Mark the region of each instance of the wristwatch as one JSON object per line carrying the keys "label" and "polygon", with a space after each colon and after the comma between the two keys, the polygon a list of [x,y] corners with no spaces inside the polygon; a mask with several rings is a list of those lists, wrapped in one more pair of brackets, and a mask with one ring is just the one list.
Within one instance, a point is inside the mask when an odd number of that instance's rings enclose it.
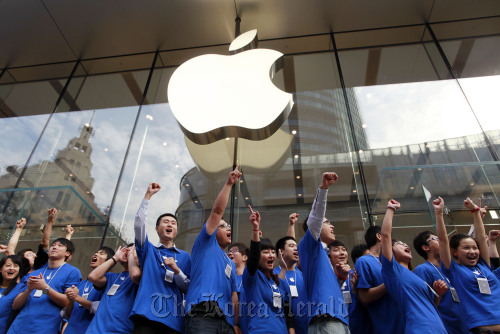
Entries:
{"label": "wristwatch", "polygon": [[49,290],[50,290],[50,286],[48,286],[48,287],[42,290],[43,295],[44,294],[48,294]]}

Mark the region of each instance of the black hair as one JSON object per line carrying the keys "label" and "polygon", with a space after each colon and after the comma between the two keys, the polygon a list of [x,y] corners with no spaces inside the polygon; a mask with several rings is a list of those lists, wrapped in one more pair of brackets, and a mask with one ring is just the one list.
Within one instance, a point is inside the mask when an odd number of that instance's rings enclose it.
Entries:
{"label": "black hair", "polygon": [[[267,238],[262,238],[260,239],[261,251],[266,250],[275,250],[275,248],[271,240]],[[271,274],[270,272],[271,277],[275,283],[279,286],[279,280],[278,275],[274,274],[273,270],[271,270]],[[259,270],[263,271],[261,267],[259,265]]]}
{"label": "black hair", "polygon": [[353,247],[350,255],[352,260],[354,264],[356,263],[357,259],[364,255],[364,254],[368,249],[367,245],[365,244],[358,244],[354,246]]}
{"label": "black hair", "polygon": [[[403,242],[404,243],[403,241],[396,239],[392,239],[392,246],[396,245],[395,244],[399,242]],[[413,271],[413,267],[410,259],[410,262],[408,264],[408,269],[411,271]],[[394,249],[393,251],[393,255],[396,260],[397,261],[399,262],[397,257],[396,256],[394,252]]]}
{"label": "black hair", "polygon": [[105,252],[107,256],[106,260],[108,260],[112,258],[115,254],[115,251],[109,247],[105,246],[101,247],[98,251],[100,251],[101,250]]}
{"label": "black hair", "polygon": [[237,247],[239,252],[243,255],[249,256],[249,248],[245,244],[238,242],[236,243],[230,244],[228,247],[228,249],[230,249],[234,247]]}
{"label": "black hair", "polygon": [[294,238],[290,236],[285,236],[277,241],[275,246],[275,250],[278,255],[279,253],[279,249],[284,250],[287,242],[288,240],[292,240],[296,242],[295,238]]}
{"label": "black hair", "polygon": [[343,247],[347,249],[345,245],[342,241],[338,240],[336,240],[332,241],[328,246],[329,251],[331,249],[329,248],[336,247]]}
{"label": "black hair", "polygon": [[177,223],[178,221],[177,217],[173,214],[169,213],[165,213],[161,215],[157,218],[156,222],[156,226],[159,226],[160,222],[163,217],[171,217],[175,219]]}
{"label": "black hair", "polygon": [[[18,265],[19,269],[18,273],[9,284],[5,291],[1,294],[5,296],[17,285],[17,279],[22,277],[22,272],[25,267],[26,269],[26,263],[27,261],[28,272],[30,266],[28,260],[23,257],[19,255],[11,255],[9,256],[3,257],[0,261],[0,270],[2,269],[8,259],[10,259],[14,264]],[[0,275],[0,284],[4,283],[3,282],[3,275]],[[25,261],[22,260],[24,259]]]}
{"label": "black hair", "polygon": [[374,225],[376,226],[371,226],[366,230],[365,235],[365,241],[368,248],[371,248],[372,246],[376,245],[378,240],[376,235],[381,233],[381,228],[382,227]]}
{"label": "black hair", "polygon": [[479,249],[479,246],[477,240],[471,236],[466,234],[462,234],[461,233],[453,235],[450,239],[450,248],[454,250],[457,250],[460,244],[461,240],[469,238],[473,239],[478,247]]}
{"label": "black hair", "polygon": [[[70,256],[74,254],[75,250],[75,246],[74,246],[73,242],[65,238],[56,238],[51,244],[51,246],[55,244],[57,242],[65,246],[67,250],[70,254]],[[65,261],[67,261],[69,257],[69,256],[65,258]]]}
{"label": "black hair", "polygon": [[429,236],[433,234],[432,232],[428,231],[424,231],[420,233],[414,238],[413,243],[414,248],[419,255],[426,260],[428,259],[428,255],[426,251],[424,250],[423,250],[422,246],[427,245],[428,245],[427,238],[428,240]]}

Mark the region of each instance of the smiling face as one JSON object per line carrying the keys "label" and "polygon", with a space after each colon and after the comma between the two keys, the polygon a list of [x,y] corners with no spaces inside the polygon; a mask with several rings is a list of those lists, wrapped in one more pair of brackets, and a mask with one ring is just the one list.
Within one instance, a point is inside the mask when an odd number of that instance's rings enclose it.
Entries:
{"label": "smiling face", "polygon": [[276,259],[276,254],[274,249],[263,249],[265,250],[261,250],[261,255],[259,263],[259,267],[260,267],[266,271],[272,272],[271,271],[273,270],[275,261]]}
{"label": "smiling face", "polygon": [[479,249],[475,240],[471,238],[465,238],[461,240],[457,249],[452,249],[453,255],[457,259],[460,264],[467,266],[475,266],[479,260],[480,254]]}
{"label": "smiling face", "polygon": [[333,267],[337,264],[347,264],[348,260],[348,253],[345,247],[340,245],[338,246],[334,246],[330,247],[329,254],[330,261]]}
{"label": "smiling face", "polygon": [[399,241],[396,241],[393,246],[393,250],[394,256],[399,263],[403,262],[404,263],[408,263],[412,260],[412,256],[411,251],[407,244],[403,242]]}
{"label": "smiling face", "polygon": [[325,218],[323,222],[322,231],[321,229],[320,237],[321,241],[327,244],[329,244],[335,240],[334,227],[329,221]]}
{"label": "smiling face", "polygon": [[297,244],[294,240],[288,239],[290,240],[286,240],[286,242],[282,251],[283,253],[283,259],[288,263],[296,263],[299,261],[299,257],[297,248]]}
{"label": "smiling face", "polygon": [[97,268],[100,265],[106,261],[108,255],[104,250],[100,249],[95,253],[91,259],[90,267],[93,269]]}
{"label": "smiling face", "polygon": [[220,247],[224,249],[229,245],[231,244],[231,228],[229,224],[227,224],[224,220],[220,220],[219,226],[217,230],[216,238]]}
{"label": "smiling face", "polygon": [[10,259],[7,259],[1,269],[1,272],[3,280],[9,280],[9,281],[15,278],[16,278],[19,273],[20,267],[16,264]]}
{"label": "smiling face", "polygon": [[167,241],[171,241],[176,237],[177,233],[177,220],[173,217],[169,216],[165,216],[160,219],[160,220],[157,226],[156,227],[156,231],[158,234],[161,243],[162,242],[163,243]]}

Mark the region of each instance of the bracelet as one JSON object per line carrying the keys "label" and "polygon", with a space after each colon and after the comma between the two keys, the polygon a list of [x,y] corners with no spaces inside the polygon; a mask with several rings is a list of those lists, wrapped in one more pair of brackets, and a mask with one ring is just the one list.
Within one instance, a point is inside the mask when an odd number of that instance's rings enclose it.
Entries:
{"label": "bracelet", "polygon": [[471,209],[470,212],[473,213],[480,211],[480,207],[478,206],[477,205],[475,209]]}
{"label": "bracelet", "polygon": [[118,264],[117,263],[117,261],[113,258],[115,257],[110,258],[114,261],[114,265]]}
{"label": "bracelet", "polygon": [[393,206],[388,205],[387,208],[390,209],[392,209],[395,213],[397,209]]}
{"label": "bracelet", "polygon": [[261,230],[260,229],[254,230],[256,229],[252,230],[257,232]]}

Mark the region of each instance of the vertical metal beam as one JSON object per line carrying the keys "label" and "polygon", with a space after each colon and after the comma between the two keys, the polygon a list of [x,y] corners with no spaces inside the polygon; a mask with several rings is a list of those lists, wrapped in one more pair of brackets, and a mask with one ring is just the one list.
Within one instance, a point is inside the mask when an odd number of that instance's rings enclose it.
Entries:
{"label": "vertical metal beam", "polygon": [[363,167],[360,157],[359,152],[359,147],[356,136],[355,129],[352,117],[348,98],[345,83],[343,76],[342,69],[340,63],[338,52],[335,39],[333,32],[330,32],[330,36],[333,48],[336,61],[339,78],[341,85],[345,104],[347,113],[348,120],[354,147],[361,184],[363,191],[363,195],[366,205],[368,211],[367,213],[369,221],[370,226],[373,226],[374,224],[371,217],[371,209],[368,192],[366,184]]}
{"label": "vertical metal beam", "polygon": [[103,235],[101,241],[100,247],[103,247],[109,227],[110,223],[110,218],[113,210],[121,180],[124,172],[129,155],[131,146],[134,139],[134,137],[140,117],[143,106],[147,96],[150,84],[155,68],[156,63],[159,56],[159,51],[156,51],[143,93],[142,99],[140,102],[139,108],[132,130],[119,175],[117,181],[116,185],[111,202],[108,213],[105,227]]}

